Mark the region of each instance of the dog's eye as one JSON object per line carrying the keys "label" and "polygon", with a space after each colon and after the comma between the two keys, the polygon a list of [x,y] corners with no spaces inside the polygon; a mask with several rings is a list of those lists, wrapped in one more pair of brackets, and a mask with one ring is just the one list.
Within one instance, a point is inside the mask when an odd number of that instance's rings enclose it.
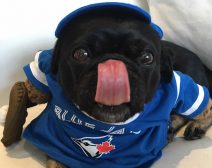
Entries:
{"label": "dog's eye", "polygon": [[142,53],[140,58],[139,59],[140,62],[145,65],[149,65],[153,62],[154,58],[152,54],[153,53],[147,52],[143,52],[145,53]]}
{"label": "dog's eye", "polygon": [[75,50],[73,54],[74,59],[78,62],[82,64],[86,62],[89,58],[88,56],[90,55],[88,53],[85,49],[81,48],[76,50]]}

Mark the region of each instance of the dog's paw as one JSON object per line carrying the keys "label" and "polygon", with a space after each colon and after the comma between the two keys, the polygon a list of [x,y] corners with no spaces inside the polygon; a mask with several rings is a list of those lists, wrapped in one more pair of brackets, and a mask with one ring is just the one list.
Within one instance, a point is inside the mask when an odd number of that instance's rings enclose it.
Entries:
{"label": "dog's paw", "polygon": [[168,129],[167,138],[167,143],[169,143],[173,142],[174,138],[176,135],[176,131],[172,126],[171,124]]}
{"label": "dog's paw", "polygon": [[6,118],[6,117],[8,110],[8,105],[5,105],[1,107],[0,110],[0,124],[3,125],[4,125]]}
{"label": "dog's paw", "polygon": [[171,118],[169,125],[167,139],[168,143],[172,142],[174,139],[179,130],[188,122],[187,119],[186,119],[179,115],[173,114],[172,113]]}
{"label": "dog's paw", "polygon": [[206,131],[204,124],[200,123],[202,122],[195,121],[193,121],[189,123],[185,130],[184,134],[184,138],[187,140],[194,140],[199,139],[203,137],[205,135]]}

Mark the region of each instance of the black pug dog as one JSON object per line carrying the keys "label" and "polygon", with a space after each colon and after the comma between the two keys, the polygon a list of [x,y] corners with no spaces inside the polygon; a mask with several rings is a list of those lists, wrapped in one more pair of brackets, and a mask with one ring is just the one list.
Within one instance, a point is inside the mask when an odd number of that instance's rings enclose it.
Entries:
{"label": "black pug dog", "polygon": [[[58,79],[68,98],[77,104],[80,108],[80,109],[85,111],[91,116],[101,121],[113,123],[124,122],[139,111],[143,109],[144,104],[150,101],[154,94],[160,80],[160,58],[161,46],[158,34],[148,25],[139,21],[134,17],[122,14],[122,17],[117,16],[116,12],[108,14],[107,12],[101,14],[91,13],[76,20],[69,25],[67,25],[59,38],[55,47],[53,60],[52,61],[52,72],[57,75]],[[97,100],[98,95],[96,95],[98,75],[98,64],[110,59],[115,60],[122,60],[126,65],[129,78],[130,86],[120,86],[121,87],[130,87],[130,98],[125,98],[127,93],[123,93],[123,95],[117,95],[117,99],[124,99],[122,100],[115,100],[115,102],[111,102],[114,96],[109,94],[119,94],[114,91],[115,93],[102,93],[106,95]],[[123,88],[116,92],[127,92]],[[169,75],[167,80],[171,80],[171,76]],[[119,90],[118,86],[113,88],[113,89]],[[111,78],[108,75],[108,80]],[[67,61],[68,58],[70,62]]]}
{"label": "black pug dog", "polygon": [[[45,61],[38,64],[44,74],[49,88],[41,90],[33,77],[25,82],[19,82],[15,84],[11,92],[9,108],[6,120],[2,141],[6,147],[20,139],[23,124],[27,115],[26,108],[41,103],[48,102],[47,109],[26,128],[24,137],[46,153],[49,157],[46,168],[71,167],[84,167],[89,168],[94,166],[103,168],[110,167],[122,168],[143,167],[150,167],[161,155],[161,150],[165,147],[171,111],[180,113],[180,109],[184,111],[190,107],[195,99],[188,91],[193,88],[192,92],[198,95],[197,87],[191,78],[178,72],[172,72],[177,56],[173,57],[175,48],[170,47],[162,41],[157,31],[139,15],[122,7],[115,7],[102,9],[96,8],[75,18],[61,30],[53,52],[49,51],[42,52],[37,60]],[[210,111],[211,105],[206,87],[197,86],[202,96],[198,96],[199,106],[194,111],[189,110],[181,115],[193,120],[186,129],[185,137],[192,139],[200,138],[212,122],[212,116]],[[171,126],[173,136],[183,124],[176,123]],[[189,85],[183,92],[178,90],[185,85]],[[183,78],[180,86],[176,83],[179,78]],[[46,57],[41,57],[43,52]],[[187,102],[187,98],[192,100]]]}

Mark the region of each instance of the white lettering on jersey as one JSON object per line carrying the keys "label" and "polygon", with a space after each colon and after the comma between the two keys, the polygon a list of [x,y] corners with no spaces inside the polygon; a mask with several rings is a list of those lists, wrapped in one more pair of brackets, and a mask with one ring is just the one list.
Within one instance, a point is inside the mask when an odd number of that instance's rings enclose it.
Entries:
{"label": "white lettering on jersey", "polygon": [[[87,127],[91,129],[95,129],[96,127],[96,125],[88,122],[84,121],[77,116],[78,115],[72,114],[73,115],[69,118],[68,119],[67,115],[69,111],[61,108],[62,107],[60,107],[56,105],[55,106],[54,111],[56,115],[59,119],[63,121],[67,121],[75,124],[80,125]],[[102,130],[100,131],[107,133],[107,134],[116,135],[114,134],[118,135],[125,134],[125,128],[118,129],[117,130],[115,126],[110,126],[112,127],[108,127],[110,128],[106,130]],[[130,131],[131,134],[133,134],[137,135],[141,133],[141,130],[137,131]]]}
{"label": "white lettering on jersey", "polygon": [[110,133],[111,134],[124,134],[125,130],[125,128],[123,128],[118,130],[117,130]]}
{"label": "white lettering on jersey", "polygon": [[59,119],[61,119],[60,113],[61,115],[62,109],[60,107],[55,105],[55,109],[54,110]]}

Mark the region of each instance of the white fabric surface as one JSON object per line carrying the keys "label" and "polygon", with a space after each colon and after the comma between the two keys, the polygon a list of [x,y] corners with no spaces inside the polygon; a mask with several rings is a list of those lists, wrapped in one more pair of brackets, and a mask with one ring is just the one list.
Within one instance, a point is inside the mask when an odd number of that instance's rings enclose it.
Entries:
{"label": "white fabric surface", "polygon": [[6,118],[7,113],[9,106],[7,105],[3,105],[5,106],[0,107],[0,124],[3,124],[4,125]]}
{"label": "white fabric surface", "polygon": [[[154,164],[152,168],[212,168],[212,128],[210,128],[206,135],[203,139],[199,140],[191,141],[185,141],[182,137],[183,130],[179,133],[177,138],[163,150],[163,154],[161,159]],[[0,142],[0,168],[45,168],[46,161],[46,157],[44,153],[43,153],[33,146],[29,144],[26,141],[22,140],[6,149]],[[40,105],[35,107],[28,109],[29,116],[28,114],[26,125],[33,119],[44,109],[45,105]],[[0,126],[1,136],[3,130],[3,126]]]}
{"label": "white fabric surface", "polygon": [[150,11],[154,22],[158,24],[164,31],[164,39],[174,42],[189,49],[198,55],[207,67],[212,70],[212,46],[211,48],[212,40],[212,0],[148,0]]}

